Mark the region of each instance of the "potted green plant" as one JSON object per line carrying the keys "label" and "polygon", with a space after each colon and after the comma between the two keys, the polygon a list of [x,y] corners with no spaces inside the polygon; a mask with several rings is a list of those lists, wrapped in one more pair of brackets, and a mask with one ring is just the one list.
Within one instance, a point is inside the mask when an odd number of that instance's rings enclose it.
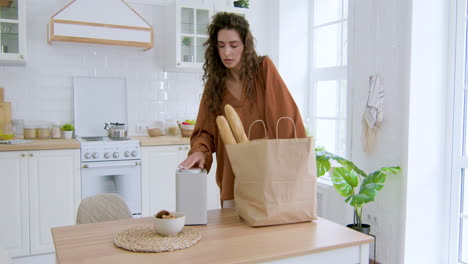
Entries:
{"label": "potted green plant", "polygon": [[183,37],[181,43],[182,41],[183,46],[191,46],[192,44],[192,38],[190,37],[185,37],[187,36]]}
{"label": "potted green plant", "polygon": [[61,127],[63,132],[64,138],[67,139],[71,139],[73,134],[74,128],[74,126],[70,124],[66,123],[68,124],[65,124]]}
{"label": "potted green plant", "polygon": [[249,0],[237,0],[233,2],[235,8],[236,7],[245,8],[249,8]]}
{"label": "potted green plant", "polygon": [[[346,197],[345,202],[350,204],[354,210],[354,218],[353,223],[346,226],[369,235],[370,229],[370,225],[362,223],[362,213],[363,205],[373,201],[378,191],[379,191],[383,188],[387,175],[392,174],[398,174],[401,170],[399,166],[393,167],[383,167],[368,174],[359,168],[352,162],[344,158],[326,151],[323,149],[318,148],[316,151],[317,177],[321,177],[331,170],[331,179],[334,187],[341,196]],[[332,168],[330,161],[332,160],[336,161],[341,166]]]}

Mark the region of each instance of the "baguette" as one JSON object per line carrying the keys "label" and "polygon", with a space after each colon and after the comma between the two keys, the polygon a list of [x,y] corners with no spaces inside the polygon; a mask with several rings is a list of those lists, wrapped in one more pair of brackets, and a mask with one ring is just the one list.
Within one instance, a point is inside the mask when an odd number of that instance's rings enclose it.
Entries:
{"label": "baguette", "polygon": [[223,141],[226,145],[232,144],[236,144],[236,140],[234,137],[228,122],[224,116],[218,116],[216,119],[216,121],[218,128],[220,134]]}
{"label": "baguette", "polygon": [[231,105],[227,104],[225,106],[225,112],[226,116],[235,138],[237,142],[238,143],[242,143],[249,142],[249,140],[244,130],[243,124],[234,108]]}

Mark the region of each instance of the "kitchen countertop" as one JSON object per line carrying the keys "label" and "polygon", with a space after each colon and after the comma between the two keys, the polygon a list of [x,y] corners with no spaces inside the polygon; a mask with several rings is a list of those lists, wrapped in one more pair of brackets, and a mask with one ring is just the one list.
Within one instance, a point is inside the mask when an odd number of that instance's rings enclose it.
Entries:
{"label": "kitchen countertop", "polygon": [[52,234],[55,246],[57,263],[65,264],[82,263],[112,263],[116,264],[125,263],[254,263],[269,261],[280,261],[284,263],[291,263],[289,258],[296,259],[295,263],[369,263],[369,243],[373,241],[372,237],[322,218],[315,221],[293,224],[252,228],[244,223],[233,208],[208,210],[208,224],[203,226],[191,226],[195,230],[199,231],[202,237],[198,243],[188,248],[171,252],[157,253],[139,253],[127,251],[114,246],[113,237],[119,233],[139,225],[152,223],[151,217],[104,222],[52,228]]}
{"label": "kitchen countertop", "polygon": [[151,146],[170,145],[183,145],[190,144],[190,138],[188,137],[176,136],[162,136],[158,137],[140,136],[131,136],[132,139],[135,139],[140,140],[140,144],[142,147],[147,146]]}
{"label": "kitchen countertop", "polygon": [[79,149],[80,145],[78,141],[74,139],[35,139],[34,138],[35,142],[20,144],[0,144],[0,151],[16,151],[37,150],[44,150],[67,149]]}
{"label": "kitchen countertop", "polygon": [[[35,142],[20,144],[0,144],[0,151],[16,151],[39,150],[46,150],[69,149],[80,149],[80,143],[75,139],[35,139],[34,138]],[[183,145],[190,144],[190,140],[189,137],[173,136],[147,137],[149,136],[131,136],[131,138],[139,140],[142,147],[147,146],[177,145]]]}

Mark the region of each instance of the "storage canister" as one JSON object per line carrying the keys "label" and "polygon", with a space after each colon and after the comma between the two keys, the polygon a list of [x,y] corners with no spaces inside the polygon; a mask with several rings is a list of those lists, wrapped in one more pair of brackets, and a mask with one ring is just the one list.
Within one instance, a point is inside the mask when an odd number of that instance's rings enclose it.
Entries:
{"label": "storage canister", "polygon": [[52,125],[51,132],[51,137],[54,139],[60,139],[61,137],[61,124],[59,123],[55,123]]}
{"label": "storage canister", "polygon": [[37,129],[37,137],[40,139],[49,139],[50,137],[50,129],[49,125],[44,123],[44,124],[39,125]]}
{"label": "storage canister", "polygon": [[31,124],[25,124],[24,127],[23,132],[25,140],[26,139],[33,139],[37,138],[37,127],[35,125]]}

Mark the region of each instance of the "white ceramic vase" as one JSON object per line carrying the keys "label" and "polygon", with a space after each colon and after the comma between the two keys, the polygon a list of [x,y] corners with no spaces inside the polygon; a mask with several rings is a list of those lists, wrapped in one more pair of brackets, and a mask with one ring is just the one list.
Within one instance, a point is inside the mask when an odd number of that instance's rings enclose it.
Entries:
{"label": "white ceramic vase", "polygon": [[65,139],[71,139],[73,135],[73,131],[63,131],[63,135]]}

